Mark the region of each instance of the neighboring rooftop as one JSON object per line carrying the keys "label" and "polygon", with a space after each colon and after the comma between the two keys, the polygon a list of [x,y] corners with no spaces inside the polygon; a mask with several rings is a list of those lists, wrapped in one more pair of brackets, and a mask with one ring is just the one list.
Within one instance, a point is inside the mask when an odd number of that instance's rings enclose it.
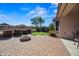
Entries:
{"label": "neighboring rooftop", "polygon": [[1,25],[0,23],[0,30],[12,29],[31,29],[31,26],[22,25],[18,25],[14,26],[6,23],[2,23]]}

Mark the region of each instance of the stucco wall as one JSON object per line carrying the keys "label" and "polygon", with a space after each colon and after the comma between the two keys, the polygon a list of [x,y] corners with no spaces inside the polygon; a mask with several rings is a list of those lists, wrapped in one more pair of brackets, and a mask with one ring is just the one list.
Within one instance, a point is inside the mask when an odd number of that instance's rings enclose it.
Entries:
{"label": "stucco wall", "polygon": [[64,17],[59,20],[59,36],[63,38],[73,38],[73,36],[72,32],[79,31],[79,15],[78,17],[79,14],[77,13],[72,13]]}

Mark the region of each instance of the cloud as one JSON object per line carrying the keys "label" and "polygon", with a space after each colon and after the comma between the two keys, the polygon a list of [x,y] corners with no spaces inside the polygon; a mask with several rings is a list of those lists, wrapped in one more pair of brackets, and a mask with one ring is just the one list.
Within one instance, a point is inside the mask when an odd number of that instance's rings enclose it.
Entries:
{"label": "cloud", "polygon": [[[57,9],[53,9],[53,10],[51,8],[49,8],[51,11],[48,11],[48,10],[42,7],[37,7],[29,11],[26,16],[26,19],[29,19],[30,20],[32,18],[37,16],[41,16],[43,19],[45,19],[45,25],[48,25],[49,23],[52,23],[52,21],[51,20],[53,20],[53,18],[55,18],[56,15]],[[53,11],[53,12],[52,12]]]}
{"label": "cloud", "polygon": [[[47,21],[48,20],[50,19],[51,21],[54,17],[55,18],[57,10],[57,9],[52,10],[50,14],[50,11],[49,11],[46,9],[42,7],[37,7],[33,9],[27,13],[26,18],[26,19],[30,19],[37,16],[40,16]],[[49,9],[50,9],[50,8],[49,7]],[[53,12],[52,13],[52,11],[53,11]]]}
{"label": "cloud", "polygon": [[28,18],[26,16],[25,18],[26,14],[25,16],[23,15],[18,14],[18,13],[13,12],[9,14],[1,13],[0,16],[0,23],[7,23],[12,25],[16,25],[23,24],[28,26],[32,25],[31,24],[29,20],[27,21]]}
{"label": "cloud", "polygon": [[51,3],[51,5],[59,6],[58,5],[58,3]]}
{"label": "cloud", "polygon": [[48,10],[50,11],[51,10],[53,11],[51,12],[55,17],[57,12],[58,3],[51,3],[51,5],[50,5]]}
{"label": "cloud", "polygon": [[57,9],[56,9],[52,11],[54,12],[53,13],[57,14],[55,13],[57,13]]}
{"label": "cloud", "polygon": [[58,6],[58,3],[53,3],[57,6]]}
{"label": "cloud", "polygon": [[44,8],[41,7],[37,7],[28,12],[27,16],[32,18],[33,17],[39,16],[43,17],[47,16],[47,10]]}
{"label": "cloud", "polygon": [[20,8],[21,11],[29,11],[29,9],[27,8]]}
{"label": "cloud", "polygon": [[12,24],[15,25],[13,24],[18,24],[17,20],[21,18],[22,17],[20,17],[15,13],[7,14],[4,13],[0,14],[0,23],[5,23]]}
{"label": "cloud", "polygon": [[0,14],[0,20],[5,21],[6,20],[11,21],[12,20],[10,16],[4,14]]}
{"label": "cloud", "polygon": [[58,3],[50,3],[52,4],[48,7],[52,9],[53,8],[57,8],[58,7]]}
{"label": "cloud", "polygon": [[[0,19],[1,21],[0,21],[0,24],[3,21],[3,22],[6,22],[14,25],[17,25],[17,24],[26,24],[26,25],[31,25],[31,21],[30,20],[32,18],[37,16],[40,16],[45,19],[45,23],[47,26],[56,15],[57,12],[57,8],[56,7],[58,6],[56,4],[54,5],[54,4],[51,4],[51,6],[48,6],[52,8],[45,8],[45,7],[40,7],[40,6],[38,6],[31,9],[31,8],[30,9],[25,7],[25,8],[23,7],[23,8],[20,8],[20,10],[22,12],[22,11],[25,11],[25,13],[23,15],[15,12],[12,12],[6,15],[5,13],[3,13],[2,10],[0,14]],[[49,9],[48,11],[47,9]],[[56,5],[56,6],[55,6]],[[28,11],[28,12],[27,12]],[[7,21],[6,21],[7,20]]]}

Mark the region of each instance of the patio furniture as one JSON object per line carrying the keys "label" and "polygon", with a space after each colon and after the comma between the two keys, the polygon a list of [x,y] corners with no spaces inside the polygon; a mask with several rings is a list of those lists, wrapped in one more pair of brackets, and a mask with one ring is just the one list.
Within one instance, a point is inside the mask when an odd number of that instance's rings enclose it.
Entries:
{"label": "patio furniture", "polygon": [[74,46],[77,42],[78,43],[77,46],[78,49],[79,45],[79,31],[75,31],[77,32],[73,33],[74,42]]}
{"label": "patio furniture", "polygon": [[22,31],[19,29],[15,29],[13,35],[14,37],[21,36],[22,35]]}
{"label": "patio furniture", "polygon": [[19,39],[21,40],[19,41],[23,42],[31,40],[31,37],[29,36],[25,36]]}

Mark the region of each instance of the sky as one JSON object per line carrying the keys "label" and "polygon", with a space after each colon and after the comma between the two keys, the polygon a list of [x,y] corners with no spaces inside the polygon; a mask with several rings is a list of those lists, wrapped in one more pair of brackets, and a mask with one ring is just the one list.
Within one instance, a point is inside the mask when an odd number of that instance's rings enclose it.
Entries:
{"label": "sky", "polygon": [[28,26],[32,26],[31,21],[32,18],[37,16],[41,16],[45,21],[46,22],[42,25],[45,26],[50,26],[48,25],[54,21],[51,21],[55,18],[57,11],[58,4],[54,3],[0,3],[0,25],[2,23],[6,23],[12,25],[18,25],[23,24]]}

